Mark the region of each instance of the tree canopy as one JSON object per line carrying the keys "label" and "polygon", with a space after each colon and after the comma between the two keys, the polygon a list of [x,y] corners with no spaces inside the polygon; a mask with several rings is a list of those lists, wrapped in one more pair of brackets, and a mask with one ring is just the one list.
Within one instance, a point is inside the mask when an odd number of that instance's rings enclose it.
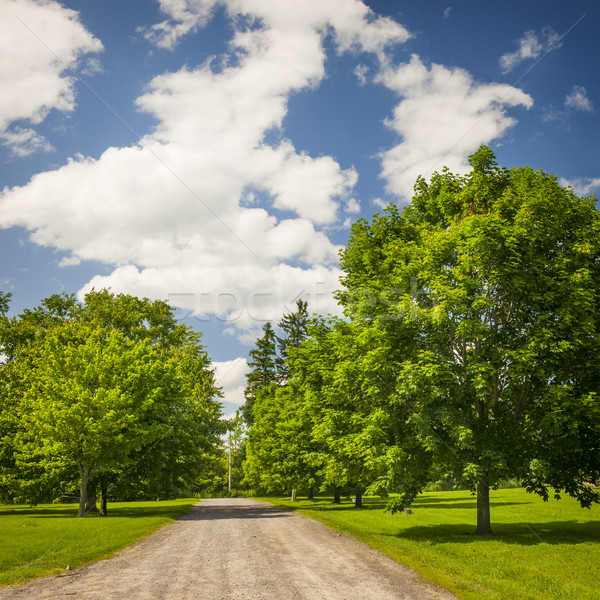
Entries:
{"label": "tree canopy", "polygon": [[201,471],[225,427],[220,421],[220,405],[215,399],[218,393],[208,357],[200,343],[200,335],[177,323],[168,304],[123,295],[115,296],[104,290],[87,294],[83,303],[68,295],[56,295],[44,300],[40,306],[3,322],[0,340],[8,361],[0,370],[0,426],[3,432],[0,455],[3,495],[35,503],[49,494],[64,494],[69,484],[78,479],[80,490],[80,517],[84,513],[89,486],[100,485],[105,502],[107,491],[133,497],[141,494],[170,495],[176,485],[189,486]]}
{"label": "tree canopy", "polygon": [[419,178],[412,204],[401,211],[392,206],[384,214],[355,224],[341,261],[346,289],[339,294],[349,316],[368,328],[378,330],[390,341],[391,353],[380,366],[393,368],[397,383],[390,389],[390,407],[397,411],[407,436],[398,443],[410,448],[393,484],[403,491],[398,508],[411,501],[429,479],[433,469],[440,469],[478,491],[478,534],[490,533],[489,490],[505,477],[517,477],[546,497],[548,485],[576,496],[584,506],[599,497],[586,483],[600,478],[599,416],[597,402],[600,270],[600,218],[593,198],[582,199],[558,184],[555,177],[529,168],[500,169],[488,147],[483,147],[469,159],[473,170],[464,177],[446,171],[432,176],[430,184]]}
{"label": "tree canopy", "polygon": [[[600,494],[588,484],[600,480],[600,401],[597,396],[600,377],[600,216],[593,197],[579,199],[571,189],[561,187],[554,176],[527,167],[500,169],[490,148],[483,147],[470,157],[471,172],[461,176],[446,169],[416,183],[412,203],[402,209],[392,204],[370,221],[362,219],[353,224],[347,248],[341,252],[342,286],[337,296],[346,316],[343,320],[313,321],[306,338],[287,356],[285,378],[272,377],[253,410],[257,419],[249,431],[249,457],[262,455],[270,473],[286,473],[287,481],[298,481],[309,463],[321,485],[353,485],[383,496],[397,492],[388,509],[394,512],[410,504],[429,482],[443,477],[477,494],[477,535],[491,533],[490,490],[513,477],[546,499],[550,491],[573,495],[584,507],[600,500]],[[302,444],[290,445],[290,429]],[[289,450],[281,454],[284,438]]]}

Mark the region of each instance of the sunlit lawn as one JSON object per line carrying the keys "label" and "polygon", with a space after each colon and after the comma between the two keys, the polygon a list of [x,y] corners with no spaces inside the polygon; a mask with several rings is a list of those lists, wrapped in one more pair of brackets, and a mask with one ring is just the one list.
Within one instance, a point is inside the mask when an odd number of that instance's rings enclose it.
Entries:
{"label": "sunlit lawn", "polygon": [[472,535],[475,528],[475,498],[467,492],[435,492],[423,494],[412,507],[413,514],[390,515],[383,512],[385,503],[377,499],[368,499],[364,509],[355,509],[349,501],[339,506],[331,505],[331,498],[319,498],[314,501],[301,500],[293,504],[287,499],[263,499],[278,505],[290,507],[339,530],[347,532],[416,570],[425,577],[454,592],[459,598],[516,600],[543,599],[598,600],[600,596],[600,505],[589,510],[583,509],[572,499],[550,500],[546,503],[521,489],[507,489],[491,492],[493,537],[479,538]]}
{"label": "sunlit lawn", "polygon": [[0,585],[22,582],[46,574],[62,572],[69,566],[73,568],[106,557],[137,540],[163,525],[173,521],[190,509],[199,500],[192,498],[171,501],[146,502],[108,503],[109,516],[105,518],[89,515],[84,518],[77,518],[77,505],[46,504],[33,507],[22,505],[0,505]]}

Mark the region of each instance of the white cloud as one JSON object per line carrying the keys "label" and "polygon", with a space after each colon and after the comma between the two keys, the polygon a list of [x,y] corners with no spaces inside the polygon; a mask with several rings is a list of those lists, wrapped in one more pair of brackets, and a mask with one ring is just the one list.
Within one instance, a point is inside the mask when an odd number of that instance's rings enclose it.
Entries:
{"label": "white cloud", "polygon": [[[32,231],[32,241],[70,253],[61,265],[75,264],[77,260],[97,260],[115,266],[111,274],[95,277],[79,291],[109,287],[114,291],[165,299],[203,319],[212,314],[235,330],[244,341],[267,319],[278,320],[301,297],[309,300],[311,311],[325,313],[338,311],[331,292],[339,287],[338,248],[325,233],[342,222],[345,212],[357,209],[352,191],[358,176],[353,168],[343,168],[330,156],[313,157],[296,151],[291,141],[284,138],[272,145],[265,142],[265,134],[282,126],[289,96],[295,91],[314,88],[325,75],[323,37],[334,26],[339,48],[381,50],[388,42],[406,38],[403,27],[374,17],[362,3],[352,0],[279,5],[243,0],[226,4],[230,14],[252,13],[258,21],[252,30],[236,25],[229,50],[236,58],[215,71],[210,63],[156,76],[136,102],[139,109],[155,117],[158,127],[133,147],[109,148],[97,159],[77,156],[59,169],[35,175],[27,185],[4,190],[0,195],[0,227],[23,226]],[[193,9],[200,15],[193,28],[210,15],[212,3],[162,2],[162,6],[175,20]]]}
{"label": "white cloud", "polygon": [[415,55],[410,61],[397,67],[384,69],[379,80],[402,97],[387,125],[402,138],[402,142],[382,154],[382,173],[387,182],[389,191],[406,199],[410,198],[418,174],[426,177],[433,171],[448,166],[453,172],[466,172],[468,168],[467,157],[482,144],[488,143],[504,134],[516,121],[506,114],[506,107],[517,106],[531,107],[533,103],[531,97],[515,87],[502,84],[487,84],[475,82],[469,72],[456,68],[450,69],[438,64],[427,66]]}
{"label": "white cloud", "polygon": [[64,267],[75,266],[80,265],[81,261],[78,257],[70,256],[68,257],[63,257],[60,261],[58,265],[58,266],[62,268]]}
{"label": "white cloud", "polygon": [[574,86],[569,94],[565,97],[565,107],[586,112],[590,112],[594,109],[592,103],[587,94],[585,87],[581,86]]}
{"label": "white cloud", "polygon": [[388,17],[378,16],[360,0],[304,0],[300,2],[293,0],[281,0],[277,2],[266,2],[262,0],[158,0],[161,9],[169,19],[151,27],[146,33],[146,38],[161,47],[173,48],[180,38],[204,25],[210,20],[214,7],[218,4],[222,4],[231,15],[248,15],[256,20],[260,20],[268,26],[284,31],[299,25],[324,34],[329,26],[333,28],[338,49],[342,52],[354,50],[378,53],[381,57],[385,48],[393,44],[405,42],[410,36],[409,32],[400,24]]}
{"label": "white cloud", "polygon": [[445,19],[449,18],[451,14],[452,9],[451,5],[444,10],[443,15]]}
{"label": "white cloud", "polygon": [[219,0],[158,0],[162,12],[170,18],[147,28],[139,28],[138,31],[142,33],[146,39],[160,47],[168,49],[173,49],[181,37],[193,32],[205,25],[211,19],[213,7]]}
{"label": "white cloud", "polygon": [[240,357],[233,360],[220,362],[212,362],[214,368],[216,385],[222,388],[224,402],[235,407],[238,407],[245,403],[244,391],[246,384],[246,376],[249,371],[249,367],[245,358]]}
{"label": "white cloud", "polygon": [[76,68],[81,58],[90,53],[96,53],[102,50],[102,44],[82,26],[78,19],[78,13],[50,0],[39,2],[31,0],[0,0],[0,112],[0,131],[4,144],[11,145],[15,155],[24,156],[38,150],[47,151],[51,145],[31,129],[23,128],[7,131],[10,124],[18,120],[25,120],[34,125],[43,121],[49,112],[54,109],[65,112],[73,111],[75,103],[74,78],[69,75],[69,69]]}
{"label": "white cloud", "polygon": [[594,193],[600,193],[600,177],[596,178],[578,178],[570,180],[561,177],[559,180],[560,185],[564,187],[572,187],[575,194],[579,196],[584,197]]}
{"label": "white cloud", "polygon": [[369,68],[363,64],[359,64],[355,69],[354,73],[358,81],[359,85],[363,86],[367,84],[367,75]]}
{"label": "white cloud", "polygon": [[7,146],[10,150],[12,155],[21,158],[26,157],[38,151],[49,152],[54,150],[53,146],[42,136],[38,134],[31,128],[26,128],[16,127],[11,130],[6,130],[0,133],[0,144]]}
{"label": "white cloud", "polygon": [[546,27],[538,32],[532,31],[527,31],[519,41],[517,50],[507,53],[500,57],[499,61],[500,67],[503,73],[508,73],[514,69],[523,62],[534,60],[551,50],[559,48],[561,36],[550,27]]}

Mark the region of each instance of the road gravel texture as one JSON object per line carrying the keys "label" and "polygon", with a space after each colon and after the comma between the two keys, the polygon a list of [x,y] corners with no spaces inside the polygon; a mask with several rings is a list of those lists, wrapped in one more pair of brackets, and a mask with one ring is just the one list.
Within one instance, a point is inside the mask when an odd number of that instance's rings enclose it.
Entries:
{"label": "road gravel texture", "polygon": [[0,588],[0,599],[45,600],[74,597],[80,600],[120,599],[129,600],[305,600],[336,600],[345,599],[368,600],[404,599],[417,600],[450,600],[456,598],[448,592],[420,580],[418,575],[348,535],[342,534],[292,512],[264,503],[247,499],[205,499],[184,516],[110,558],[57,576],[43,578],[23,585]]}

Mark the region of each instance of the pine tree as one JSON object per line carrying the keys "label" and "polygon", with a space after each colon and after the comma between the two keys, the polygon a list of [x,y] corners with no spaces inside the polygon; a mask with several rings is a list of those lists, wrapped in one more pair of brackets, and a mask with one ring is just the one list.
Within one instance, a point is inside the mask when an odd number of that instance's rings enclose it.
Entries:
{"label": "pine tree", "polygon": [[307,329],[309,320],[308,311],[308,301],[298,300],[296,304],[297,308],[296,312],[284,315],[278,326],[284,331],[284,336],[281,337],[277,336],[278,356],[276,360],[278,382],[283,383],[287,381],[289,374],[288,360],[292,349],[298,348],[307,335]]}
{"label": "pine tree", "polygon": [[277,338],[270,322],[267,322],[263,327],[263,336],[257,340],[256,345],[249,353],[251,359],[248,363],[251,369],[247,376],[247,385],[244,393],[246,400],[245,404],[241,408],[242,416],[245,422],[250,426],[254,423],[254,416],[253,411],[258,391],[263,388],[276,382],[277,378],[277,363],[276,342]]}

